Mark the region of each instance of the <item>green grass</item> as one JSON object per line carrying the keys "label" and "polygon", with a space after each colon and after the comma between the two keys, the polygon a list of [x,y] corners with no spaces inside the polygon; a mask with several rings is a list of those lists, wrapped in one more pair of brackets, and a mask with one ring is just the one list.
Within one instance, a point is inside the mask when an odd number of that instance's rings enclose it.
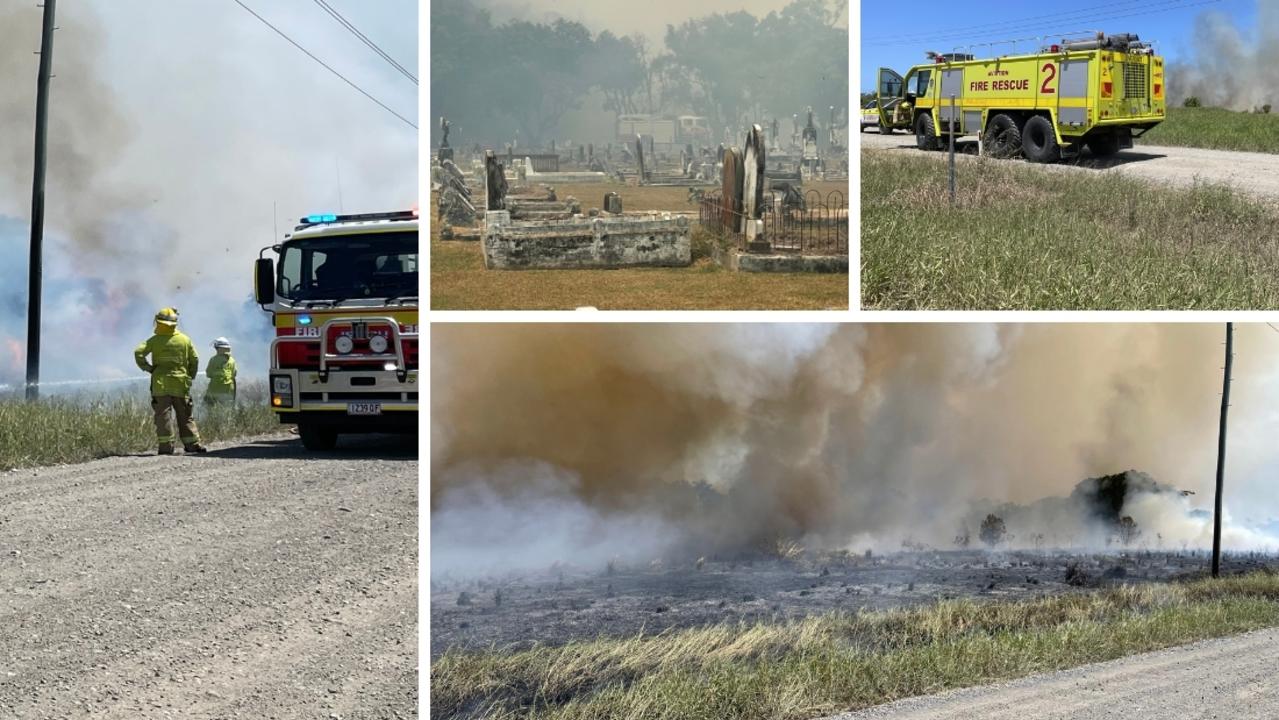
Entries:
{"label": "green grass", "polygon": [[1169,108],[1167,120],[1137,140],[1139,144],[1180,146],[1224,150],[1270,153],[1279,153],[1279,114],[1264,114],[1232,111],[1220,108]]}
{"label": "green grass", "polygon": [[1261,573],[1180,584],[1131,586],[1011,603],[943,602],[914,609],[855,614],[832,614],[788,622],[713,627],[618,639],[605,638],[515,652],[447,652],[431,665],[431,707],[439,717],[578,719],[754,720],[811,718],[910,697],[1102,661],[1204,639],[1279,625],[1279,575]]}
{"label": "green grass", "polygon": [[964,158],[957,165],[958,207],[949,207],[946,164],[937,156],[906,156],[886,151],[862,150],[862,302],[865,309],[1079,310],[1238,309],[1279,309],[1279,206],[1238,195],[1226,187],[1206,185],[1176,188],[1085,170],[1064,171],[984,158]]}
{"label": "green grass", "polygon": [[[156,442],[149,397],[118,394],[99,398],[52,398],[29,404],[16,398],[0,398],[0,470],[80,462],[100,458],[155,450]],[[239,401],[235,408],[206,408],[197,401],[196,418],[202,440],[209,442],[276,432],[281,426],[265,402],[265,385],[241,386]]]}
{"label": "green grass", "polygon": [[[692,238],[695,262],[687,268],[655,268],[492,271],[485,268],[480,241],[440,241],[440,223],[434,222],[431,229],[431,306],[433,310],[486,310],[571,309],[588,306],[606,310],[737,310],[848,309],[848,275],[840,274],[732,272],[722,269],[707,257],[709,238],[695,225]],[[598,207],[607,191],[619,192],[626,211],[671,210],[697,210],[687,202],[686,188],[624,186],[616,184],[564,185],[556,190],[561,198],[572,195],[582,200],[583,208]],[[813,183],[810,187],[825,194],[834,190],[848,191],[845,183]]]}

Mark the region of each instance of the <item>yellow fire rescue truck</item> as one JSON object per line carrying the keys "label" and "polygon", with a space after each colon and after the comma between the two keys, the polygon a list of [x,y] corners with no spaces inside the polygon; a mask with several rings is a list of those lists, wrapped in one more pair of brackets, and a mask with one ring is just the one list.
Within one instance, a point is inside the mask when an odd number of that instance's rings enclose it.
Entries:
{"label": "yellow fire rescue truck", "polygon": [[[282,423],[296,423],[304,446],[311,450],[329,450],[335,446],[339,433],[384,432],[417,432],[419,327],[418,322],[418,212],[414,211],[347,215],[307,215],[281,244],[262,249],[255,268],[255,300],[272,314],[276,335],[270,347],[270,403]],[[277,265],[267,252],[277,255]]]}
{"label": "yellow fire rescue truck", "polygon": [[1032,162],[1051,162],[1078,155],[1085,146],[1095,155],[1107,156],[1132,146],[1133,139],[1165,120],[1166,109],[1163,59],[1153,53],[1153,49],[1133,34],[1099,35],[1091,39],[1067,41],[1044,48],[1037,54],[978,59],[964,54],[930,55],[935,62],[911,68],[904,77],[885,67],[879,70],[877,94],[881,129],[912,129],[922,150],[943,149],[949,136],[980,135],[986,152],[1002,158],[1022,154]]}

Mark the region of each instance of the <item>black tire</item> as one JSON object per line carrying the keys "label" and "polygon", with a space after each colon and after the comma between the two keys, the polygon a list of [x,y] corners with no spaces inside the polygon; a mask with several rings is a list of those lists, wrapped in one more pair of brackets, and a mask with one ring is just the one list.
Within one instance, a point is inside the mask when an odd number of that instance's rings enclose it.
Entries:
{"label": "black tire", "polygon": [[1021,152],[1022,145],[1021,132],[1016,122],[1011,116],[1004,114],[997,114],[989,119],[983,140],[984,152],[992,157],[1001,158],[1011,158]]}
{"label": "black tire", "polygon": [[941,149],[941,141],[937,134],[932,117],[930,113],[922,113],[917,118],[915,122],[915,132],[918,148],[922,150],[933,151]]}
{"label": "black tire", "polygon": [[299,435],[304,446],[307,450],[323,452],[332,450],[336,448],[338,434],[335,429],[324,427],[309,423],[299,423],[298,428]]}
{"label": "black tire", "polygon": [[1120,139],[1117,133],[1108,133],[1092,137],[1087,140],[1087,147],[1094,156],[1103,157],[1109,157],[1117,154],[1120,150]]}
{"label": "black tire", "polygon": [[895,131],[892,127],[885,126],[881,124],[879,127],[880,134],[885,135],[893,135]]}
{"label": "black tire", "polygon": [[1058,162],[1061,158],[1061,149],[1057,141],[1055,129],[1049,119],[1040,115],[1035,115],[1028,119],[1022,129],[1022,152],[1029,161],[1037,163],[1049,163]]}

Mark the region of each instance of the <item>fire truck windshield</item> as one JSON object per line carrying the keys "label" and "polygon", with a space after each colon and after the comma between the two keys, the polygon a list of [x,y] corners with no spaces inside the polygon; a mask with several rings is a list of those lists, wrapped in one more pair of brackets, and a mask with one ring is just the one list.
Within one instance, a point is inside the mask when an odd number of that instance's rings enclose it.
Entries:
{"label": "fire truck windshield", "polygon": [[277,284],[277,295],[295,301],[321,301],[338,302],[350,299],[404,298],[418,296],[418,235],[416,231],[391,232],[336,235],[291,240],[282,247]]}

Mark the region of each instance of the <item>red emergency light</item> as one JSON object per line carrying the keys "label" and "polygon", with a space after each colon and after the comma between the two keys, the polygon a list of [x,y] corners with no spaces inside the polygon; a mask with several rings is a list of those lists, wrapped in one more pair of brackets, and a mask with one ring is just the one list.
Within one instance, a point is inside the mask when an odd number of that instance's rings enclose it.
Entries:
{"label": "red emergency light", "polygon": [[1055,45],[1051,45],[1050,49],[1051,53],[1057,54],[1056,53],[1061,53],[1061,49],[1060,45],[1059,45],[1053,44]]}

